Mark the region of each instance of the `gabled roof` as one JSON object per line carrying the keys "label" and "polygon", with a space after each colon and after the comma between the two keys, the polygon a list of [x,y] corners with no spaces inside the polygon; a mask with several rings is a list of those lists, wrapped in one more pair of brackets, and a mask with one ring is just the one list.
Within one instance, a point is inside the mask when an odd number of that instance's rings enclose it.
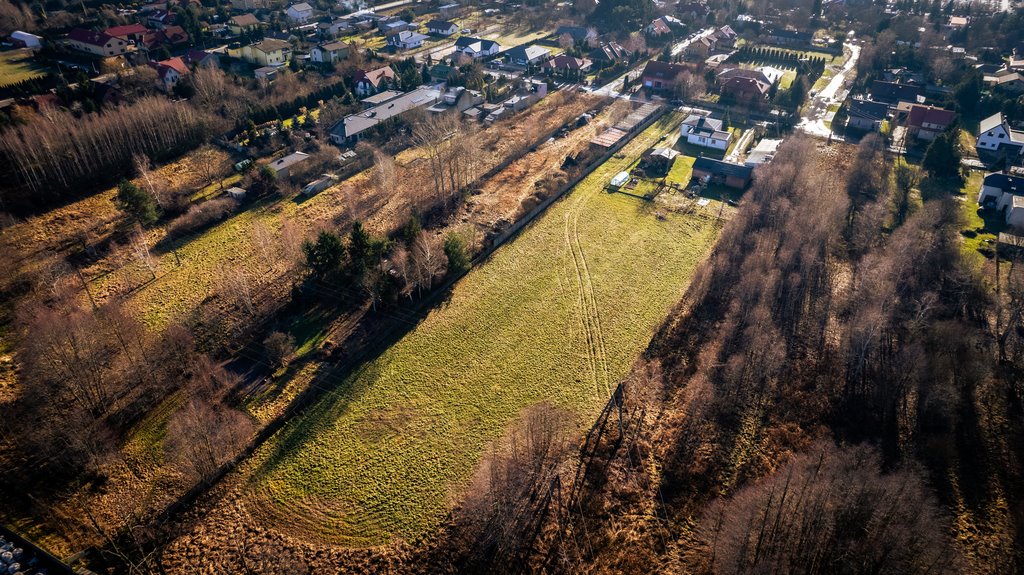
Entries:
{"label": "gabled roof", "polygon": [[318,46],[319,49],[330,52],[347,49],[349,45],[342,41],[333,41],[324,43]]}
{"label": "gabled roof", "polygon": [[772,76],[769,76],[769,72],[773,74],[770,69],[729,68],[719,73],[718,78],[719,82],[724,82],[736,78],[743,78],[753,80],[767,84],[770,86],[774,84]]}
{"label": "gabled roof", "polygon": [[562,54],[544,63],[545,67],[557,69],[566,69],[579,70],[587,67],[592,63],[590,60],[572,57],[564,54]]}
{"label": "gabled roof", "polygon": [[1010,193],[1016,195],[1024,195],[1024,178],[1000,172],[1001,173],[993,173],[986,175],[983,181],[983,185],[1000,189],[1005,193]]}
{"label": "gabled roof", "polygon": [[302,2],[289,6],[289,9],[293,9],[299,12],[312,11],[313,7],[309,4],[305,2]]}
{"label": "gabled roof", "polygon": [[691,69],[685,65],[665,62],[653,60],[647,62],[642,74],[643,77],[650,77],[673,80],[682,72]]}
{"label": "gabled roof", "polygon": [[658,35],[670,33],[672,31],[668,25],[662,18],[659,18],[654,20],[649,24],[648,29],[650,33]]}
{"label": "gabled roof", "polygon": [[267,53],[290,48],[291,44],[285,41],[271,38],[265,38],[259,42],[252,44],[252,47],[261,51]]}
{"label": "gabled roof", "polygon": [[918,97],[922,95],[923,91],[922,87],[918,85],[897,83],[880,81],[877,80],[873,82],[870,92],[872,99],[876,101],[883,101],[887,103],[894,103],[900,101],[907,101],[916,102]]}
{"label": "gabled roof", "polygon": [[449,21],[443,20],[431,20],[426,24],[427,30],[448,30],[455,26],[455,24]]}
{"label": "gabled roof", "polygon": [[874,121],[880,121],[886,119],[888,112],[888,104],[865,99],[853,98],[848,102],[848,116],[868,119]]}
{"label": "gabled roof", "polygon": [[160,80],[165,81],[168,74],[173,70],[182,76],[189,74],[189,69],[181,57],[175,57],[169,59],[157,62],[154,65]]}
{"label": "gabled roof", "polygon": [[142,35],[150,31],[146,26],[138,23],[112,27],[105,30],[104,33],[112,37],[125,38],[135,35]]}
{"label": "gabled roof", "polygon": [[114,37],[102,32],[97,32],[81,28],[73,28],[68,34],[67,39],[91,45],[101,47],[105,46]]}
{"label": "gabled roof", "polygon": [[590,56],[592,59],[613,61],[627,58],[629,54],[627,50],[619,44],[615,42],[610,42],[606,44],[604,43],[590,52]]}
{"label": "gabled roof", "polygon": [[1001,126],[1005,127],[1005,123],[1002,114],[997,112],[997,113],[982,120],[979,127],[979,133],[987,132]]}
{"label": "gabled roof", "polygon": [[270,163],[269,166],[276,172],[280,171],[306,160],[309,156],[308,154],[301,152],[295,152]]}
{"label": "gabled roof", "polygon": [[251,27],[260,25],[260,22],[254,14],[247,13],[245,14],[237,15],[230,18],[231,22],[240,27]]}
{"label": "gabled roof", "polygon": [[212,54],[206,51],[193,49],[188,52],[184,58],[188,64],[198,64],[202,62],[208,58],[212,56]]}
{"label": "gabled roof", "polygon": [[455,43],[456,50],[464,50],[468,49],[475,52],[482,52],[489,51],[496,46],[500,51],[500,46],[496,41],[472,37],[464,36],[457,39]]}
{"label": "gabled roof", "polygon": [[744,77],[732,77],[720,82],[723,88],[727,88],[734,91],[751,92],[755,91],[763,95],[768,93],[772,86],[766,82],[754,78]]}
{"label": "gabled roof", "polygon": [[569,25],[563,25],[558,28],[554,34],[556,38],[560,37],[565,34],[570,35],[575,42],[583,41],[596,35],[591,30],[586,27]]}
{"label": "gabled roof", "polygon": [[532,45],[526,46],[520,45],[508,50],[507,53],[510,58],[525,60],[532,60],[546,55],[550,53],[548,49],[540,46]]}
{"label": "gabled roof", "polygon": [[395,72],[388,66],[384,66],[384,67],[369,71],[357,71],[354,77],[354,82],[358,82],[364,80],[371,84],[374,88],[379,87],[382,81],[389,79],[394,79],[397,77]]}
{"label": "gabled roof", "polygon": [[932,106],[927,106],[915,104],[911,106],[908,118],[908,126],[921,128],[926,123],[945,127],[952,123],[956,117],[956,113],[952,111]]}
{"label": "gabled roof", "polygon": [[714,119],[703,115],[691,114],[681,124],[702,129],[706,128],[715,131],[721,130],[723,125],[723,121],[719,119]]}

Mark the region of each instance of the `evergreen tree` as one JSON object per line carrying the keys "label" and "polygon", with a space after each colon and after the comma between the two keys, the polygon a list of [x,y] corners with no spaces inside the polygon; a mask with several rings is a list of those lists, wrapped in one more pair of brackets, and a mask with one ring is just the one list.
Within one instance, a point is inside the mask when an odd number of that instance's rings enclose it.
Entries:
{"label": "evergreen tree", "polygon": [[159,216],[158,206],[155,199],[151,194],[126,180],[122,180],[118,187],[116,202],[118,206],[125,214],[134,219],[143,226],[150,226],[158,220]]}
{"label": "evergreen tree", "polygon": [[948,179],[958,177],[960,173],[960,165],[962,157],[962,150],[959,137],[960,133],[959,125],[955,121],[929,145],[923,160],[922,165],[930,177],[941,179]]}
{"label": "evergreen tree", "polygon": [[340,237],[334,233],[326,230],[320,232],[315,242],[308,240],[303,243],[302,248],[305,258],[305,265],[310,271],[311,276],[317,279],[324,279],[336,275],[340,269],[344,258],[345,250]]}

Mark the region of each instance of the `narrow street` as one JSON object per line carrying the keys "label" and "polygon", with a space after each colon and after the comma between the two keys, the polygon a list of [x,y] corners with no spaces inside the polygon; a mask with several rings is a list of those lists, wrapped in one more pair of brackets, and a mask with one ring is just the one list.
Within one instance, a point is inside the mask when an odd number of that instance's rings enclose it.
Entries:
{"label": "narrow street", "polygon": [[831,130],[825,123],[831,120],[829,109],[832,105],[842,102],[847,95],[849,86],[854,79],[849,73],[854,70],[862,48],[857,44],[848,43],[843,46],[850,51],[850,56],[841,69],[821,92],[815,95],[807,106],[805,112],[796,128],[808,134],[824,138],[837,137],[832,135]]}

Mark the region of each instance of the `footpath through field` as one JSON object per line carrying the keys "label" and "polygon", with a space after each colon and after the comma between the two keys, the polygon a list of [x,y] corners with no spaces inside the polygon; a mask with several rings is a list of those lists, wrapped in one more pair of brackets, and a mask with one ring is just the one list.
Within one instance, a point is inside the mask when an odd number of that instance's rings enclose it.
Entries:
{"label": "footpath through field", "polygon": [[357,371],[266,446],[255,459],[248,508],[270,526],[317,540],[353,546],[369,546],[421,535],[437,526],[468,483],[481,457],[525,407],[545,400],[573,411],[585,427],[643,348],[671,306],[681,297],[694,271],[710,250],[720,226],[710,217],[657,212],[656,204],[604,190],[613,175],[630,167],[648,147],[674,139],[680,116],[673,112],[646,129],[523,232],[459,282],[448,300],[386,352]]}

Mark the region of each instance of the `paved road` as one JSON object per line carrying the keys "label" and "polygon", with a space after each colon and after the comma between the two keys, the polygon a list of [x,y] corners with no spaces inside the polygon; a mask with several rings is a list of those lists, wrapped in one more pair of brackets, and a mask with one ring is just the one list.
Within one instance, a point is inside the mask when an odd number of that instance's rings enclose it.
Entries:
{"label": "paved road", "polygon": [[809,134],[825,138],[832,137],[831,130],[825,124],[829,114],[828,107],[845,99],[848,87],[853,80],[853,76],[848,73],[854,70],[862,48],[858,45],[848,43],[843,46],[852,53],[840,71],[834,76],[826,87],[812,99],[798,125],[797,129]]}

